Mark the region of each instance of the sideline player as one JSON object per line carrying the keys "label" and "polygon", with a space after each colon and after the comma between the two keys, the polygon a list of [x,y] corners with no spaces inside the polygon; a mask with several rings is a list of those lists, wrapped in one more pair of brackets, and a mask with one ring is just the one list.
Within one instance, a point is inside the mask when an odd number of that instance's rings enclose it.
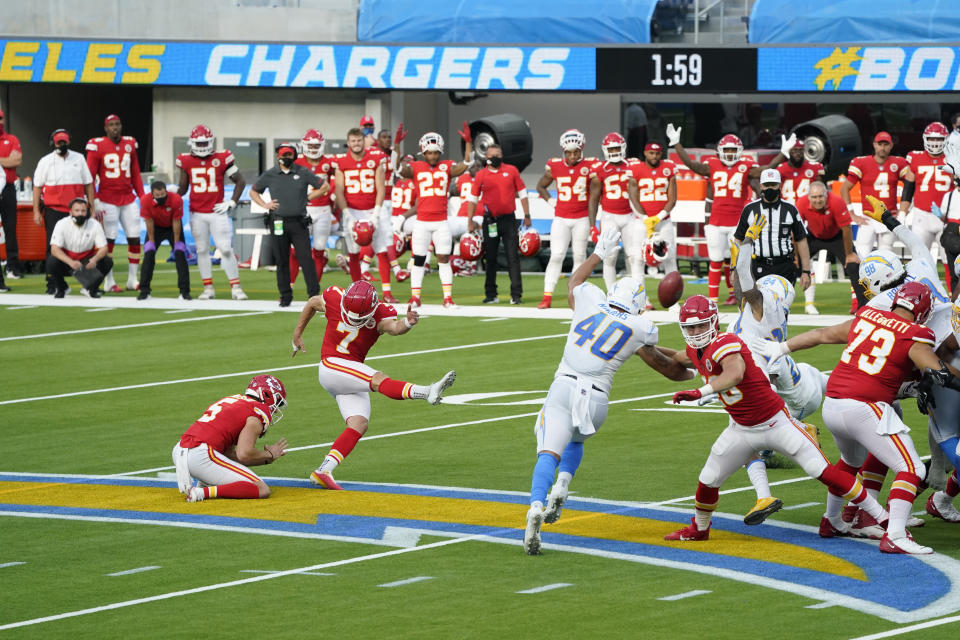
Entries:
{"label": "sideline player", "polygon": [[421,293],[427,255],[432,242],[436,255],[443,297],[442,305],[447,309],[455,306],[452,296],[453,271],[448,261],[452,252],[452,239],[448,218],[448,202],[451,179],[461,175],[474,163],[472,137],[468,123],[464,122],[459,134],[465,143],[464,160],[460,162],[440,159],[444,151],[444,139],[440,134],[433,132],[425,133],[419,140],[420,152],[424,159],[404,163],[399,172],[401,177],[413,179],[416,184],[416,213],[411,242],[411,251],[414,263],[411,273],[411,296],[409,304],[415,307],[421,306]]}
{"label": "sideline player", "polygon": [[450,371],[432,385],[418,385],[391,378],[364,363],[368,351],[382,334],[401,335],[408,332],[420,319],[415,309],[409,309],[401,319],[394,308],[380,302],[375,288],[367,281],[359,280],[352,283],[345,291],[338,287],[329,287],[318,296],[311,297],[304,306],[293,334],[293,356],[305,350],[302,334],[315,313],[324,314],[327,321],[321,351],[321,362],[319,366],[319,382],[336,401],[346,426],[319,467],[311,475],[311,482],[327,489],[343,489],[334,479],[332,473],[367,431],[370,415],[370,391],[378,392],[393,400],[423,399],[432,405],[438,405],[445,390],[454,383],[456,371]]}
{"label": "sideline player", "polygon": [[[138,146],[136,139],[130,136],[122,136],[122,124],[118,115],[110,114],[104,120],[105,137],[96,137],[89,140],[86,146],[88,167],[97,182],[97,196],[94,207],[98,219],[102,221],[108,245],[108,256],[112,257],[118,226],[122,225],[128,244],[128,276],[125,290],[137,290],[137,273],[140,261],[140,219],[136,201],[144,196],[144,191],[137,153]],[[104,281],[104,287],[107,292],[121,292],[111,269]]]}
{"label": "sideline player", "polygon": [[876,134],[873,142],[874,152],[873,156],[859,156],[850,161],[846,178],[841,187],[841,197],[847,205],[853,221],[859,225],[854,244],[861,257],[873,250],[875,244],[882,249],[891,250],[894,238],[882,225],[872,222],[866,214],[860,215],[852,204],[851,191],[854,185],[860,183],[861,204],[870,196],[877,198],[891,211],[897,211],[897,190],[898,182],[905,178],[909,170],[905,157],[890,155],[892,148],[892,139],[889,133],[882,131]]}
{"label": "sideline player", "polygon": [[[677,392],[673,397],[674,403],[696,400],[716,392],[730,417],[728,425],[715,442],[700,474],[695,501],[695,515],[690,525],[665,536],[666,540],[697,541],[708,540],[711,516],[718,504],[720,487],[727,478],[760,450],[774,450],[790,457],[811,477],[818,479],[832,491],[851,500],[880,520],[888,516],[877,500],[868,494],[853,474],[831,465],[811,435],[787,411],[783,400],[775,393],[763,371],[757,366],[750,350],[740,338],[732,334],[719,332],[719,315],[716,303],[701,295],[695,295],[687,299],[680,309],[680,328],[687,345],[686,352],[675,352],[674,359],[685,365],[694,365],[707,382],[702,388]],[[835,524],[825,515],[821,521],[820,533],[847,526],[840,520],[838,511]]]}
{"label": "sideline player", "polygon": [[651,142],[644,147],[644,161],[632,164],[631,169],[632,178],[628,183],[631,202],[640,214],[646,216],[643,220],[646,243],[652,242],[655,234],[666,243],[667,255],[662,262],[666,274],[677,270],[676,247],[676,230],[673,222],[669,216],[677,201],[676,165],[672,160],[663,160],[663,148],[659,143]]}
{"label": "sideline player", "polygon": [[[916,366],[921,370],[946,371],[946,367],[934,352],[936,337],[932,329],[923,325],[930,315],[933,305],[929,288],[918,282],[906,282],[896,290],[890,311],[869,306],[862,307],[854,318],[838,325],[807,331],[783,343],[764,343],[760,345],[771,358],[822,344],[848,344],[830,376],[823,408],[823,418],[841,453],[840,468],[853,474],[864,463],[869,452],[896,473],[888,499],[890,514],[886,526],[878,519],[883,532],[879,550],[887,553],[930,554],[932,550],[916,543],[906,530],[907,521],[919,486],[927,473],[909,434],[909,430],[892,405],[901,386]],[[827,511],[833,525],[841,531],[833,517],[840,514],[843,502],[838,495],[828,494]]]}
{"label": "sideline player", "polygon": [[932,252],[932,245],[939,240],[944,224],[937,213],[933,213],[934,207],[939,207],[945,195],[953,189],[953,177],[950,173],[937,169],[945,164],[944,148],[948,133],[945,126],[939,122],[932,122],[924,130],[922,136],[924,149],[909,152],[906,158],[907,170],[904,176],[904,188],[900,203],[901,212],[912,212],[912,218],[910,228]]}
{"label": "sideline player", "polygon": [[[311,256],[314,262],[319,283],[328,261],[326,250],[333,220],[332,201],[333,192],[328,188],[335,178],[334,157],[324,155],[326,139],[318,129],[308,129],[301,140],[301,154],[294,163],[312,170],[316,175],[326,177],[328,193],[314,199],[308,199],[306,210],[311,220]],[[293,285],[299,272],[300,266],[294,251],[291,250],[289,259],[291,287]]]}
{"label": "sideline player", "polygon": [[[536,186],[539,196],[555,210],[550,232],[550,259],[545,270],[543,299],[538,305],[538,309],[550,309],[554,289],[560,278],[568,247],[573,247],[573,272],[586,260],[587,243],[591,226],[589,215],[588,196],[591,166],[597,161],[583,158],[585,135],[578,130],[570,128],[561,135],[559,143],[563,154],[563,158],[552,158],[547,161],[545,171]],[[555,180],[557,185],[557,199],[551,198],[547,189]]]}
{"label": "sideline player", "polygon": [[[230,221],[227,215],[236,205],[246,185],[245,180],[236,165],[232,152],[228,150],[215,151],[213,132],[204,125],[198,125],[191,131],[188,141],[190,153],[177,155],[176,165],[180,170],[177,192],[183,197],[190,188],[189,206],[191,214],[189,223],[193,233],[197,251],[197,263],[202,279],[203,290],[198,299],[207,300],[215,298],[210,253],[210,236],[221,255],[221,267],[227,276],[231,287],[231,297],[235,300],[248,300],[240,285],[237,259],[233,249],[233,234]],[[229,178],[234,184],[231,199],[225,199],[225,178]]]}
{"label": "sideline player", "polygon": [[[658,330],[654,323],[641,315],[645,309],[646,293],[642,282],[629,277],[618,280],[607,294],[586,280],[607,253],[617,247],[620,232],[614,227],[608,227],[602,234],[593,254],[571,275],[568,285],[568,303],[574,314],[560,364],[536,423],[537,461],[532,474],[530,502],[523,545],[527,555],[539,555],[541,544],[540,530],[543,522],[552,523],[559,518],[568,494],[569,484],[582,459],[584,442],[601,428],[608,412],[608,397],[614,374],[631,355],[637,355],[653,369],[671,380],[680,381],[692,379],[694,373],[672,359],[673,351],[657,347]],[[547,492],[559,467],[559,473],[548,500]]]}
{"label": "sideline player", "polygon": [[777,165],[777,169],[781,176],[781,198],[793,204],[802,197],[808,194],[811,183],[815,181],[824,182],[825,169],[822,163],[816,162],[809,162],[804,156],[804,140],[797,138],[788,151],[786,160]]}
{"label": "sideline player", "polygon": [[[247,467],[269,464],[286,453],[288,441],[284,438],[262,449],[256,448],[256,441],[265,435],[267,428],[281,420],[286,403],[286,391],[280,380],[271,375],[258,375],[253,378],[244,393],[228,396],[211,405],[185,433],[174,447],[172,453],[180,493],[185,494],[187,502],[195,502],[215,498],[254,499],[270,497],[270,490],[266,483]],[[193,486],[193,477],[200,482],[198,486]]]}
{"label": "sideline player", "polygon": [[[597,222],[598,205],[603,214],[598,224],[601,232],[614,227],[620,232],[630,277],[639,280],[643,279],[643,241],[644,233],[641,222],[631,207],[628,185],[632,175],[626,157],[626,142],[622,135],[613,131],[604,137],[601,144],[605,162],[595,162],[590,172],[588,211],[590,228]],[[610,250],[603,263],[603,277],[608,292],[616,282],[616,269],[617,251]]]}

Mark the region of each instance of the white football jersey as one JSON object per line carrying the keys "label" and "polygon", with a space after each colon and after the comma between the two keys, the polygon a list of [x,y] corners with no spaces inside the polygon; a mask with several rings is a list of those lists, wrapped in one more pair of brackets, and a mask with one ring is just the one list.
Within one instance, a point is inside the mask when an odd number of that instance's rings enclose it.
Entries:
{"label": "white football jersey", "polygon": [[[906,264],[905,269],[907,274],[905,282],[915,281],[926,285],[931,292],[933,304],[933,310],[925,325],[934,331],[938,347],[952,332],[950,321],[952,309],[952,302],[939,278],[936,267],[925,258],[916,258]],[[884,310],[892,310],[892,304],[897,288],[892,288],[875,296],[868,302],[868,306]]]}
{"label": "white football jersey", "polygon": [[644,316],[630,314],[607,306],[605,294],[600,288],[590,283],[582,283],[573,290],[575,309],[564,351],[556,376],[563,375],[589,379],[590,383],[609,393],[613,376],[623,363],[642,346],[656,344],[658,340],[658,328]]}
{"label": "white football jersey", "polygon": [[827,376],[808,363],[794,361],[789,355],[784,355],[770,368],[770,374],[776,375],[775,386],[779,395],[783,398],[791,415],[796,419],[801,420],[813,413],[819,408],[822,402]]}
{"label": "white football jersey", "polygon": [[[752,339],[760,339],[781,342],[787,340],[787,323],[788,313],[773,292],[765,289],[758,289],[762,295],[763,303],[763,314],[760,320],[756,319],[750,305],[744,304],[737,318],[727,327],[727,332],[736,334],[748,343]],[[755,362],[763,371],[769,375],[767,359],[761,358],[755,358]]]}

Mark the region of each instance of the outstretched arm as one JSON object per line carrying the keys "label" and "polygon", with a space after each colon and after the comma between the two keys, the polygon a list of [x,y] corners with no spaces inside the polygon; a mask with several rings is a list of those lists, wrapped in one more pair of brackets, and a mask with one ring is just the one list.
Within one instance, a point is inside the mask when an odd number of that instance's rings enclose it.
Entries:
{"label": "outstretched arm", "polygon": [[325,305],[322,295],[318,295],[310,298],[305,304],[299,316],[297,324],[293,333],[292,344],[293,352],[291,357],[295,357],[298,352],[305,352],[305,346],[302,337],[303,332],[315,313],[325,313]]}
{"label": "outstretched arm", "polygon": [[647,365],[670,380],[681,381],[692,379],[696,374],[696,372],[688,368],[675,359],[666,354],[661,348],[655,345],[645,345],[639,349],[636,353]]}

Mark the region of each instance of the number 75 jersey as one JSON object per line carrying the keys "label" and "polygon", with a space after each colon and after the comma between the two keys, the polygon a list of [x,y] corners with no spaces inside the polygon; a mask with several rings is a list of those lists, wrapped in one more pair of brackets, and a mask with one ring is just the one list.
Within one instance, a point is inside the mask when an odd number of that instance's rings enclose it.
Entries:
{"label": "number 75 jersey", "polygon": [[606,296],[600,288],[590,283],[584,283],[573,289],[575,309],[562,358],[556,374],[589,379],[592,384],[609,393],[614,374],[627,359],[643,346],[656,344],[658,340],[658,329],[649,319],[610,308],[606,302]]}

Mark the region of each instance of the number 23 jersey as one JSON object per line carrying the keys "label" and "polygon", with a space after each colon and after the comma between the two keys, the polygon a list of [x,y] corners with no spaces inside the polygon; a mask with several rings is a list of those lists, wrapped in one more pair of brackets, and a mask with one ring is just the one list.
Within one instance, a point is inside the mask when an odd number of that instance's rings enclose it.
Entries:
{"label": "number 23 jersey", "polygon": [[600,288],[590,283],[583,283],[573,289],[575,308],[562,359],[555,374],[589,379],[594,385],[608,392],[614,375],[621,365],[642,346],[656,344],[658,340],[658,328],[649,320],[641,316],[620,311],[607,305],[606,296]]}

